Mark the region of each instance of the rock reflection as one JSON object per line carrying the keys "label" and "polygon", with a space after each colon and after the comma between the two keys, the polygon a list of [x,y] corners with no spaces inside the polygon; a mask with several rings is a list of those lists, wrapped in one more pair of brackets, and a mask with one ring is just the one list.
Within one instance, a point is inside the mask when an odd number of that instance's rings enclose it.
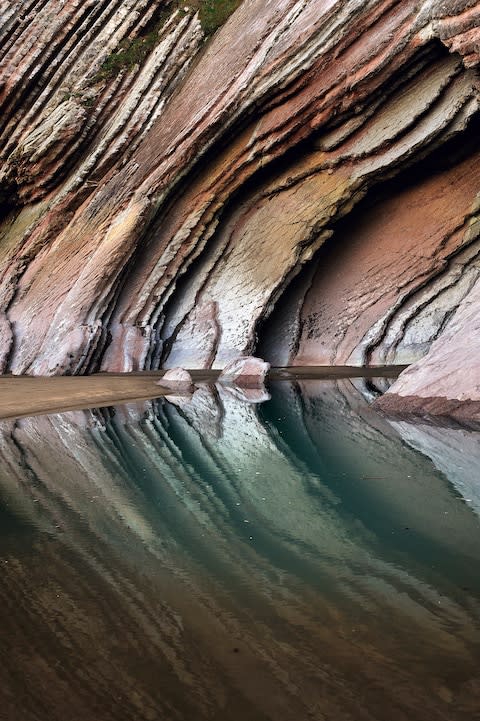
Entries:
{"label": "rock reflection", "polygon": [[418,719],[471,719],[480,700],[477,671],[480,658],[480,529],[474,471],[480,447],[478,434],[467,430],[389,422],[371,410],[362,392],[351,382],[272,383],[271,398],[240,398],[220,387],[201,387],[193,397],[27,419],[1,425],[3,462],[0,477],[4,521],[0,537],[1,597],[5,614],[1,630],[0,698],[7,719],[68,721],[115,719]]}

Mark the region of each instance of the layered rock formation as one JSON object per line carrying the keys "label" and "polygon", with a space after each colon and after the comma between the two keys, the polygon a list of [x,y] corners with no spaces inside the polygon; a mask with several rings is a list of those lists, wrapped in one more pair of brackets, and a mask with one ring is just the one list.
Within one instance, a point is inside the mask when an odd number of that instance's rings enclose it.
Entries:
{"label": "layered rock formation", "polygon": [[[238,355],[254,353],[275,364],[420,363],[393,388],[400,395],[459,397],[458,380],[452,373],[463,361],[475,324],[478,284],[479,39],[480,4],[472,0],[327,0],[245,0],[206,43],[203,2],[184,3],[107,0],[81,3],[52,0],[40,3],[24,2],[16,13],[3,2],[1,188],[5,208],[1,227],[1,370],[35,374],[78,373],[179,367],[222,367]],[[480,379],[472,361],[471,372],[462,375],[461,399],[480,400]]]}

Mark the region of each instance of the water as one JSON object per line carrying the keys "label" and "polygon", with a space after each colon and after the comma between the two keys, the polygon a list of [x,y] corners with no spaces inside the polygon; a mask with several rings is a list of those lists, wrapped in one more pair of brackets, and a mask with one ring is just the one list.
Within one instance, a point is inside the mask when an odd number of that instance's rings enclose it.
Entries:
{"label": "water", "polygon": [[480,433],[455,426],[386,421],[368,406],[369,381],[273,383],[271,400],[237,398],[228,392],[204,387],[191,402],[153,402],[0,423],[3,462],[0,471],[0,719],[7,721],[125,721],[157,720],[294,721],[453,721],[479,718],[480,700]]}

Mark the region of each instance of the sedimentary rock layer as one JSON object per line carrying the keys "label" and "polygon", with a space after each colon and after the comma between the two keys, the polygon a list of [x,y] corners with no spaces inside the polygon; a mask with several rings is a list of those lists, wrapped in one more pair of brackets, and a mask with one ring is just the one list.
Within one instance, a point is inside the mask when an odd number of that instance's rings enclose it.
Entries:
{"label": "sedimentary rock layer", "polygon": [[[478,276],[478,213],[479,3],[474,1],[316,0],[246,0],[206,43],[195,4],[108,0],[83,3],[50,1],[23,3],[16,14],[3,2],[1,175],[0,186],[6,209],[1,226],[1,370],[17,373],[45,374],[135,370],[177,366],[219,368],[241,353],[259,353],[275,364],[419,362],[430,350],[447,374],[452,360],[437,353],[456,328],[464,334]],[[401,393],[426,394],[424,378]],[[468,381],[462,397],[475,398],[472,381]]]}

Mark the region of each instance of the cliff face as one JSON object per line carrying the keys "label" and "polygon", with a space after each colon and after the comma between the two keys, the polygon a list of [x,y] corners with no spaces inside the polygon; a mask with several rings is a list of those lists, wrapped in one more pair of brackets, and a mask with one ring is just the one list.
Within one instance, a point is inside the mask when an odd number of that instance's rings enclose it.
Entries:
{"label": "cliff face", "polygon": [[[478,328],[479,178],[479,119],[480,3],[469,0],[349,0],[245,0],[208,42],[205,4],[134,0],[71,1],[19,2],[20,11],[2,2],[1,139],[3,215],[1,226],[1,371],[38,374],[122,371],[174,366],[219,367],[241,353],[261,352],[270,362],[288,364],[420,362],[392,389],[403,395],[459,397],[480,401],[480,380],[472,364],[471,374],[451,377]],[[226,16],[238,3],[216,3]],[[434,371],[447,380],[432,382]]]}

